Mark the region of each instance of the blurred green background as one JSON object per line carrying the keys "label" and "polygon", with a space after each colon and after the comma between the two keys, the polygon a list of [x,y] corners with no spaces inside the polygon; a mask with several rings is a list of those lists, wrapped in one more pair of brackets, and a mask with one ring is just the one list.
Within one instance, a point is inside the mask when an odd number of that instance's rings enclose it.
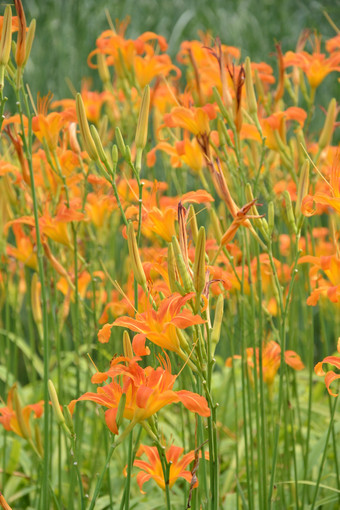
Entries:
{"label": "blurred green background", "polygon": [[240,47],[244,58],[248,53],[253,61],[265,60],[274,63],[274,57],[268,57],[275,51],[274,42],[280,40],[284,52],[294,48],[301,30],[307,28],[318,31],[325,38],[333,37],[335,33],[322,12],[326,10],[336,24],[340,25],[340,0],[327,1],[308,0],[153,0],[23,0],[28,23],[34,16],[37,20],[37,31],[30,61],[27,66],[26,77],[34,95],[39,91],[45,95],[50,89],[54,94],[55,99],[70,96],[70,91],[65,80],[68,76],[76,89],[80,90],[81,78],[87,76],[95,77],[95,72],[89,69],[86,62],[87,56],[94,47],[96,39],[103,30],[108,28],[105,9],[109,11],[111,18],[121,20],[129,14],[132,19],[127,31],[128,38],[134,38],[144,31],[150,30],[165,36],[169,43],[169,50],[172,57],[177,53],[181,40],[197,38],[198,30],[211,30],[213,36],[219,36],[223,43]]}

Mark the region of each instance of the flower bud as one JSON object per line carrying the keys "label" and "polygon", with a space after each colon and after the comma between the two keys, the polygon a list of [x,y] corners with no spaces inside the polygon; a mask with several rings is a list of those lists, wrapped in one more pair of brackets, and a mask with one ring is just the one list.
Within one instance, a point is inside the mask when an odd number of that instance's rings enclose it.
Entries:
{"label": "flower bud", "polygon": [[309,182],[309,163],[308,159],[306,159],[302,167],[298,184],[297,198],[295,210],[295,215],[298,219],[299,218],[301,214],[301,206],[303,198],[308,194]]}
{"label": "flower bud", "polygon": [[133,223],[129,221],[127,229],[128,247],[131,262],[132,264],[132,268],[136,281],[141,285],[143,289],[147,289],[147,282],[146,278],[140,257],[136,239],[134,229]]}
{"label": "flower bud", "polygon": [[183,257],[181,249],[177,239],[174,235],[172,238],[172,244],[179,273],[182,280],[184,289],[186,293],[195,292],[194,286]]}
{"label": "flower bud", "polygon": [[290,195],[288,191],[289,190],[285,190],[283,194],[284,195],[286,210],[287,217],[289,229],[292,233],[297,233],[297,229],[294,214]]}
{"label": "flower bud", "polygon": [[90,128],[90,132],[96,148],[96,150],[100,160],[105,163],[108,167],[110,165],[109,164],[98,132],[95,126],[91,124]]}
{"label": "flower bud", "polygon": [[41,286],[40,282],[38,281],[38,277],[37,273],[34,273],[32,278],[31,285],[31,304],[33,317],[38,329],[41,339],[42,337],[42,323],[43,321],[42,316],[42,312],[40,300]]}
{"label": "flower bud", "polygon": [[72,435],[74,434],[74,427],[71,412],[67,404],[63,406],[64,413],[63,413],[65,421],[66,426]]}
{"label": "flower bud", "polygon": [[55,414],[57,422],[58,425],[62,425],[65,423],[65,419],[61,410],[58,398],[53,382],[49,378],[48,383],[48,389],[51,402],[53,410]]}
{"label": "flower bud", "polygon": [[9,60],[11,48],[12,36],[12,16],[11,7],[8,5],[5,10],[2,30],[0,44],[0,90],[2,90],[4,86],[4,76],[5,70]]}
{"label": "flower bud", "polygon": [[118,148],[116,144],[114,144],[112,148],[112,154],[111,152],[112,160],[112,168],[113,174],[115,174],[117,169],[118,159],[119,159],[118,154]]}
{"label": "flower bud", "polygon": [[71,122],[70,121],[68,130],[69,132],[69,140],[70,146],[72,151],[78,154],[79,154],[81,150],[79,144],[77,137],[76,130],[77,130],[77,126],[76,122]]}
{"label": "flower bud", "polygon": [[12,34],[12,13],[11,8],[8,4],[4,13],[2,30],[0,44],[0,66],[6,66],[9,60],[11,48]]}
{"label": "flower bud", "polygon": [[335,98],[332,98],[329,104],[325,121],[320,137],[318,145],[319,145],[319,150],[321,151],[331,143],[334,129],[334,124],[336,116],[336,102]]}
{"label": "flower bud", "polygon": [[224,309],[224,299],[222,294],[219,294],[216,305],[214,320],[211,336],[211,345],[212,355],[213,357],[216,347],[217,343],[219,342],[220,336],[221,327],[223,319]]}
{"label": "flower bud", "polygon": [[102,53],[98,53],[97,56],[97,60],[98,70],[100,78],[104,85],[107,85],[111,80],[110,73],[107,64],[105,55]]}
{"label": "flower bud", "polygon": [[209,213],[210,215],[210,219],[215,237],[218,244],[222,243],[221,242],[221,239],[223,234],[219,218],[218,217],[214,208],[210,208]]}
{"label": "flower bud", "polygon": [[99,161],[99,156],[97,152],[96,146],[92,137],[87,120],[86,113],[83,101],[80,93],[77,93],[76,98],[76,109],[78,121],[83,142],[85,149],[89,156],[93,161]]}
{"label": "flower bud", "polygon": [[205,249],[206,241],[205,228],[202,226],[199,231],[197,241],[193,270],[193,281],[194,285],[197,295],[201,295],[202,292],[205,286]]}
{"label": "flower bud", "polygon": [[130,359],[132,359],[134,356],[132,348],[131,342],[128,331],[126,330],[124,330],[123,335],[123,348],[124,356]]}
{"label": "flower bud", "polygon": [[150,105],[150,88],[147,84],[144,89],[141,104],[137,126],[136,132],[135,143],[137,149],[141,149],[143,150],[145,146],[147,141],[148,127],[149,111]]}
{"label": "flower bud", "polygon": [[14,0],[15,8],[17,12],[18,18],[18,32],[15,59],[18,68],[21,68],[24,64],[26,57],[26,20],[24,11],[21,0]]}
{"label": "flower bud", "polygon": [[32,19],[27,32],[26,45],[26,50],[25,59],[23,63],[23,67],[25,67],[31,52],[32,47],[35,35],[36,25],[36,20]]}
{"label": "flower bud", "polygon": [[192,204],[190,204],[188,212],[188,222],[190,226],[193,240],[196,246],[197,243],[198,229],[197,223],[195,210]]}
{"label": "flower bud", "polygon": [[248,109],[251,116],[256,115],[257,115],[257,103],[254,88],[252,77],[250,58],[246,56],[245,65],[245,80],[246,94],[248,106]]}
{"label": "flower bud", "polygon": [[124,141],[120,130],[119,127],[116,127],[115,130],[115,136],[118,148],[124,159],[126,155],[126,146]]}

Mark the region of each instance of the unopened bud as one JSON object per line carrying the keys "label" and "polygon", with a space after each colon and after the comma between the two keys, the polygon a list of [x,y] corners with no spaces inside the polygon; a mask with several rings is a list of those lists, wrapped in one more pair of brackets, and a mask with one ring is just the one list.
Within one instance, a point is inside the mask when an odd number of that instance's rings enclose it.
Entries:
{"label": "unopened bud", "polygon": [[205,284],[205,249],[206,241],[205,228],[202,226],[199,231],[197,241],[193,270],[193,280],[196,293],[200,296],[204,288]]}
{"label": "unopened bud", "polygon": [[76,109],[78,121],[80,129],[81,135],[85,149],[89,156],[93,161],[98,161],[99,157],[94,141],[91,134],[86,115],[84,104],[80,93],[77,93],[76,98]]}
{"label": "unopened bud", "polygon": [[0,46],[0,66],[6,66],[9,60],[11,48],[12,34],[12,14],[11,7],[7,4],[5,11],[3,19],[3,23],[1,35]]}
{"label": "unopened bud", "polygon": [[298,185],[297,198],[295,210],[295,215],[298,219],[299,218],[301,214],[301,206],[303,198],[308,194],[309,182],[309,163],[308,159],[306,159],[302,167],[300,174]]}
{"label": "unopened bud", "polygon": [[131,342],[128,331],[124,330],[123,335],[123,348],[124,356],[130,359],[132,359],[134,356],[132,348]]}
{"label": "unopened bud", "polygon": [[332,98],[329,104],[325,121],[320,137],[318,145],[319,145],[319,150],[321,151],[331,143],[334,129],[334,125],[336,116],[336,102],[335,98]]}
{"label": "unopened bud", "polygon": [[223,319],[224,309],[224,299],[222,294],[219,294],[216,305],[214,320],[211,336],[211,342],[212,346],[211,348],[212,352],[211,353],[213,357],[216,347],[217,343],[219,342],[220,336],[221,327]]}
{"label": "unopened bud", "polygon": [[124,159],[126,155],[126,146],[120,130],[119,127],[116,127],[115,130],[115,136],[118,147]]}
{"label": "unopened bud", "polygon": [[40,301],[41,285],[39,281],[38,282],[38,277],[37,273],[34,273],[32,278],[31,285],[31,300],[32,312],[34,320],[36,324],[41,337],[42,337],[42,321],[43,323],[41,303]]}
{"label": "unopened bud", "polygon": [[64,405],[63,408],[63,413],[66,425],[72,435],[74,434],[74,426],[71,413],[69,407],[66,405]]}
{"label": "unopened bud", "polygon": [[289,193],[286,189],[283,194],[284,195],[286,210],[287,217],[289,229],[292,233],[297,233],[297,229],[292,204],[291,198]]}
{"label": "unopened bud", "polygon": [[112,154],[111,152],[112,160],[112,169],[114,175],[116,172],[119,157],[118,154],[118,148],[116,144],[114,144],[112,148]]}
{"label": "unopened bud", "polygon": [[61,425],[65,423],[65,419],[61,410],[58,397],[53,383],[49,378],[48,383],[48,389],[51,402],[54,413],[55,414],[58,425]]}
{"label": "unopened bud", "polygon": [[213,230],[217,243],[219,244],[221,243],[221,239],[223,234],[219,218],[218,217],[214,208],[210,208],[209,212],[210,216],[210,218]]}
{"label": "unopened bud", "polygon": [[150,88],[147,84],[144,89],[141,104],[137,126],[136,132],[135,143],[137,149],[144,149],[147,141],[148,127],[149,112],[150,102]]}
{"label": "unopened bud", "polygon": [[97,130],[95,126],[91,124],[90,128],[90,132],[96,148],[96,150],[100,160],[104,163],[107,168],[109,165],[101,140],[101,139]]}
{"label": "unopened bud", "polygon": [[104,54],[103,53],[99,53],[98,52],[97,57],[98,70],[100,78],[104,85],[105,85],[110,82],[111,79],[110,74],[107,63],[106,62],[106,58]]}
{"label": "unopened bud", "polygon": [[21,0],[14,0],[15,9],[16,9],[18,17],[18,32],[15,59],[18,68],[21,68],[24,64],[26,57],[26,20],[24,11]]}
{"label": "unopened bud", "polygon": [[182,280],[184,289],[186,293],[195,292],[194,286],[183,257],[179,243],[176,237],[174,235],[172,238],[172,244],[175,256],[177,266],[180,276]]}
{"label": "unopened bud", "polygon": [[248,109],[251,116],[256,115],[257,115],[257,103],[254,88],[252,77],[250,58],[246,56],[245,65],[245,80],[246,94],[248,106]]}
{"label": "unopened bud", "polygon": [[142,287],[142,288],[146,289],[146,285],[147,281],[146,278],[140,257],[136,239],[134,229],[133,223],[129,221],[127,229],[128,248],[131,261],[132,265],[132,269],[136,280]]}
{"label": "unopened bud", "polygon": [[32,19],[27,32],[26,43],[26,50],[25,59],[23,65],[23,67],[25,67],[31,52],[32,47],[35,35],[36,25],[36,20]]}
{"label": "unopened bud", "polygon": [[197,223],[195,210],[192,204],[190,204],[188,212],[188,223],[190,226],[193,240],[196,246],[197,243],[198,229]]}

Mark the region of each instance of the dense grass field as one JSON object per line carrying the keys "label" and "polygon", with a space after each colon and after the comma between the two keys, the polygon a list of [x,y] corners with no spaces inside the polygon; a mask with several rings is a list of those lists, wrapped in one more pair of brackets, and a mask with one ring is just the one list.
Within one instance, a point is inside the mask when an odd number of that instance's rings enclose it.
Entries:
{"label": "dense grass field", "polygon": [[6,510],[202,509],[217,510],[334,510],[340,508],[340,426],[338,404],[340,369],[340,164],[339,131],[340,29],[337,17],[338,3],[247,1],[108,2],[15,0],[13,6],[3,6],[0,27],[0,506]]}

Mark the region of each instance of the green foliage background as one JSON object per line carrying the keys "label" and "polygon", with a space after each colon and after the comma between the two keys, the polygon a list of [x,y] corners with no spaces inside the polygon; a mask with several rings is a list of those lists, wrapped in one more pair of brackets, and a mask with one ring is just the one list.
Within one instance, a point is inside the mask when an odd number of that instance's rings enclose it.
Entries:
{"label": "green foliage background", "polygon": [[112,19],[122,19],[130,14],[131,20],[127,33],[128,37],[134,38],[144,31],[150,30],[165,36],[169,43],[170,54],[174,56],[178,50],[181,40],[197,38],[198,30],[211,30],[214,37],[219,36],[223,43],[240,47],[244,56],[249,55],[253,61],[268,60],[268,56],[275,51],[274,42],[281,41],[283,52],[294,48],[299,35],[302,29],[309,28],[318,32],[325,38],[333,37],[335,33],[322,12],[326,10],[335,23],[339,24],[340,0],[211,0],[22,0],[28,21],[34,16],[37,20],[37,36],[26,71],[26,79],[30,84],[34,95],[39,91],[44,95],[51,89],[56,99],[71,95],[65,80],[68,76],[76,89],[80,89],[82,76],[91,76],[97,85],[95,74],[88,67],[86,61],[88,53],[95,48],[96,37],[108,27],[105,11],[107,9]]}

